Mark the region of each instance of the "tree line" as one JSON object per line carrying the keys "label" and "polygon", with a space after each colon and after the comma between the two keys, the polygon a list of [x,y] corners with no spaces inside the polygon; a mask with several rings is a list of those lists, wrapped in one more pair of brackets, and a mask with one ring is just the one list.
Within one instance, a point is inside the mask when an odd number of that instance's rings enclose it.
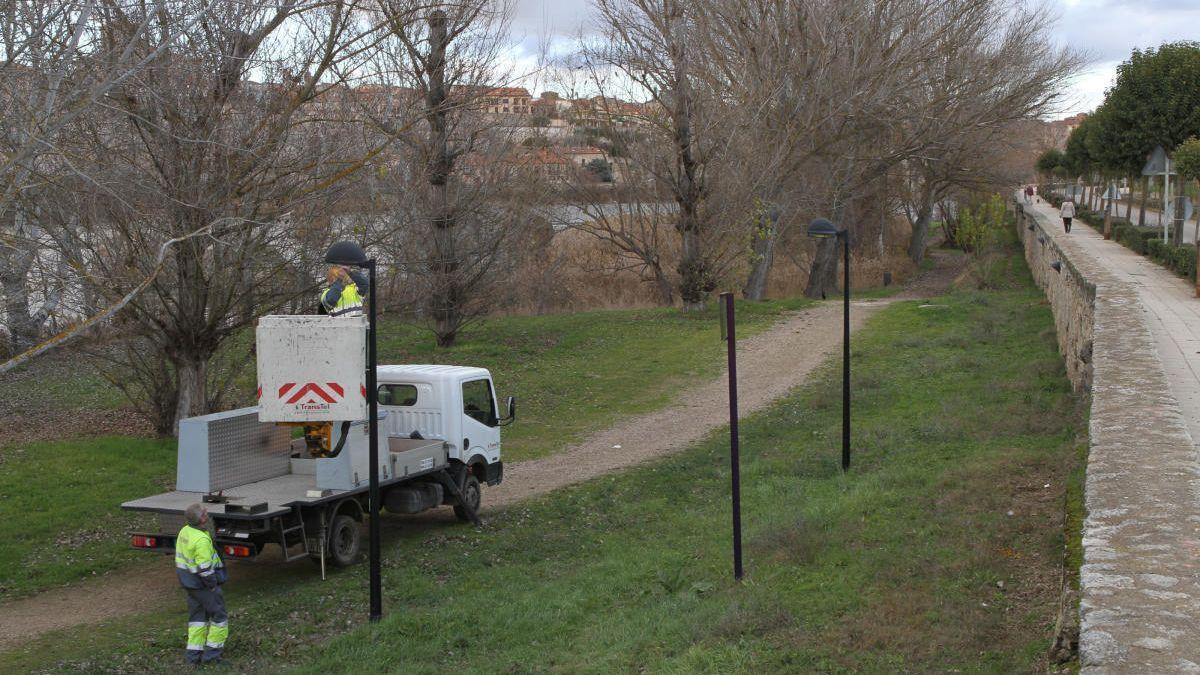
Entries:
{"label": "tree line", "polygon": [[[1116,81],[1106,92],[1103,103],[1070,132],[1064,151],[1048,150],[1037,159],[1037,170],[1045,176],[1069,177],[1084,182],[1081,202],[1099,207],[1105,187],[1109,182],[1125,179],[1131,186],[1141,184],[1138,224],[1144,226],[1146,205],[1153,177],[1141,175],[1143,168],[1156,148],[1161,147],[1178,162],[1172,169],[1185,179],[1200,179],[1200,140],[1187,141],[1200,136],[1200,43],[1183,41],[1164,44],[1156,48],[1135,51],[1117,69]],[[1133,197],[1126,203],[1125,220],[1132,220]],[[1173,241],[1181,241],[1181,230],[1173,233]]]}
{"label": "tree line", "polygon": [[881,253],[888,221],[906,213],[914,231],[907,252],[918,263],[926,252],[936,205],[965,191],[1017,180],[1023,125],[1055,108],[1064,82],[1081,65],[1078,55],[1051,46],[1047,10],[998,0],[805,0],[593,0],[595,22],[569,58],[542,62],[537,76],[557,87],[578,86],[592,96],[623,88],[647,103],[637,126],[601,116],[591,131],[623,179],[613,186],[573,175],[553,188],[513,159],[513,130],[482,110],[489,91],[533,76],[511,66],[513,4],[506,0],[279,0],[0,0],[0,117],[0,281],[10,369],[76,335],[89,334],[86,349],[107,363],[110,377],[164,434],[182,418],[222,407],[250,354],[236,337],[265,312],[312,312],[329,242],[355,238],[381,260],[384,307],[429,327],[440,345],[452,345],[461,328],[497,307],[508,281],[544,253],[555,229],[537,205],[565,197],[593,216],[571,226],[594,238],[653,287],[662,302],[699,308],[718,287],[741,287],[746,298],[763,298],[778,255],[805,261],[808,295],[819,296],[837,285],[836,243],[804,240],[803,223],[821,214],[850,229],[857,256]]}

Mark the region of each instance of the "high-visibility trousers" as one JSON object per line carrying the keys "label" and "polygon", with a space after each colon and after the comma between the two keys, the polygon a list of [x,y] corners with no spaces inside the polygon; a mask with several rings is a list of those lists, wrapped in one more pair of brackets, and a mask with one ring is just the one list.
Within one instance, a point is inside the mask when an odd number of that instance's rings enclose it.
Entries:
{"label": "high-visibility trousers", "polygon": [[188,626],[186,654],[189,663],[207,662],[221,657],[225,643],[228,637],[228,620],[221,588],[211,589],[186,589],[188,609]]}

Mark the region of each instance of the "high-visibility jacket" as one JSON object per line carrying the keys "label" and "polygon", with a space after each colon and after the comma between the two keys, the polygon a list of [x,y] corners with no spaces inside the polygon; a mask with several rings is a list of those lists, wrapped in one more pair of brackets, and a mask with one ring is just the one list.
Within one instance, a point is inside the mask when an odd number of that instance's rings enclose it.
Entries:
{"label": "high-visibility jacket", "polygon": [[221,557],[215,548],[210,534],[204,530],[185,525],[177,535],[175,562],[178,576],[183,588],[196,590],[214,587],[225,581],[226,575]]}
{"label": "high-visibility jacket", "polygon": [[[354,274],[350,283],[345,283],[339,280],[333,283],[321,296],[321,301],[331,317],[346,316],[362,316],[363,299],[359,287],[358,279],[354,279]],[[366,286],[365,280],[362,286]]]}

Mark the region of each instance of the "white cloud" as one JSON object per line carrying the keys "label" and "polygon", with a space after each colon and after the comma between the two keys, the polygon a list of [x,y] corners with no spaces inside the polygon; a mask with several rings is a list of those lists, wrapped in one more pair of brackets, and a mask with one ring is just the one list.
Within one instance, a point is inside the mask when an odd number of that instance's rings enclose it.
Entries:
{"label": "white cloud", "polygon": [[1084,51],[1094,59],[1093,64],[1073,83],[1068,112],[1090,111],[1103,101],[1104,90],[1113,83],[1117,65],[1129,57],[1133,49],[1157,47],[1165,42],[1195,39],[1200,25],[1200,3],[1195,0],[1052,0],[1061,18],[1053,32],[1060,44]]}
{"label": "white cloud", "polygon": [[[1194,39],[1200,37],[1200,0],[1047,0],[1060,18],[1051,31],[1060,44],[1084,51],[1093,59],[1092,65],[1072,83],[1064,112],[1069,113],[1093,110],[1103,100],[1104,90],[1112,84],[1117,65],[1128,57],[1134,48],[1156,47],[1165,42]],[[586,29],[591,12],[589,0],[515,0],[513,30],[523,52],[530,55],[536,53],[540,40],[549,39],[555,46],[571,45],[581,28]]]}

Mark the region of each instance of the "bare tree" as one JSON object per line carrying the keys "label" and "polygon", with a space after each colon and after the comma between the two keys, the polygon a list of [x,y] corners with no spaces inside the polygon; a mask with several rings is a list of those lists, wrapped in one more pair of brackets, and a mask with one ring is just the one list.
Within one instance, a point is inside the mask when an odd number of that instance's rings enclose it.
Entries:
{"label": "bare tree", "polygon": [[[934,205],[955,188],[977,189],[983,186],[1010,185],[1020,181],[1022,167],[1004,160],[1018,148],[1031,145],[1032,139],[1022,133],[1024,124],[1056,110],[1067,80],[1076,74],[1084,62],[1078,54],[1055,46],[1047,33],[1053,24],[1046,7],[1013,7],[986,0],[957,23],[957,30],[942,41],[922,66],[929,73],[913,91],[919,105],[930,110],[932,123],[921,131],[929,137],[925,147],[906,162],[905,172],[913,188],[907,211],[914,230],[907,253],[916,264],[923,259]],[[1029,146],[1025,153],[1036,151]]]}
{"label": "bare tree", "polygon": [[719,272],[712,250],[706,250],[705,243],[719,219],[710,208],[710,166],[722,146],[715,137],[717,110],[701,97],[696,87],[698,76],[693,46],[696,18],[692,10],[696,4],[677,0],[595,0],[595,7],[604,37],[604,46],[591,52],[592,59],[618,70],[648,93],[655,113],[647,117],[657,132],[670,141],[671,155],[656,171],[656,177],[669,191],[676,206],[675,226],[680,239],[680,253],[677,267],[679,292],[685,309],[699,309],[718,284]]}
{"label": "bare tree", "polygon": [[[106,6],[104,39],[122,44],[138,33],[181,35],[152,64],[112,89],[104,101],[110,114],[96,116],[74,153],[96,195],[90,209],[84,210],[85,235],[74,240],[104,294],[115,299],[144,279],[153,277],[146,292],[133,299],[118,318],[125,333],[133,338],[128,349],[118,356],[118,382],[136,403],[153,403],[150,413],[159,431],[168,432],[184,417],[202,414],[217,406],[234,373],[210,371],[209,365],[236,332],[259,315],[312,286],[294,263],[298,243],[289,226],[321,201],[328,176],[313,168],[305,137],[331,132],[314,103],[331,84],[327,80],[332,68],[357,37],[352,30],[353,4],[289,0],[268,8],[251,0],[223,0],[204,7],[213,17],[197,24],[192,21],[201,4],[182,0],[149,7]],[[161,272],[145,252],[158,249],[167,241],[173,241]],[[134,42],[134,51],[152,49],[151,44]],[[251,82],[252,73],[265,81]]]}
{"label": "bare tree", "polygon": [[[70,274],[66,265],[69,252],[53,251],[53,240],[42,222],[43,198],[49,193],[48,184],[68,169],[59,145],[106,94],[159,57],[180,35],[172,30],[150,35],[148,20],[131,28],[118,40],[104,38],[105,8],[134,4],[113,0],[62,0],[57,2],[14,0],[0,0],[0,47],[4,48],[0,69],[0,235],[0,279],[2,283],[4,320],[10,339],[7,349],[14,354],[32,348],[63,301]],[[189,21],[175,28],[193,25],[204,18],[209,7],[199,3]],[[83,307],[69,307],[76,315]]]}
{"label": "bare tree", "polygon": [[[862,224],[845,216],[862,208],[854,205],[899,166],[946,142],[957,130],[971,130],[985,116],[947,113],[961,99],[999,87],[1006,93],[1020,88],[1035,104],[1018,106],[1019,115],[1030,115],[1038,99],[1029,86],[1011,84],[1047,74],[1041,65],[1054,66],[1056,55],[1045,39],[1041,13],[1009,13],[1009,5],[995,0],[896,0],[884,3],[847,3],[828,0],[800,3],[783,0],[714,0],[702,4],[699,50],[705,56],[702,71],[710,87],[735,99],[742,110],[755,118],[764,142],[752,144],[762,155],[747,167],[758,172],[756,189],[766,203],[820,204],[812,215],[826,215],[852,231],[851,241],[863,245]],[[836,241],[827,240],[816,246],[806,294],[821,295],[836,286]],[[953,60],[964,55],[988,55],[986,77]],[[1014,59],[1013,45],[1022,43],[1038,50],[1026,60]],[[1012,105],[1018,98],[992,94],[995,106]],[[1043,97],[1060,81],[1053,79],[1039,90]],[[1036,74],[1020,71],[1033,62],[1039,66]]]}
{"label": "bare tree", "polygon": [[369,117],[375,129],[397,145],[395,160],[399,169],[391,180],[391,194],[386,196],[389,213],[377,220],[384,226],[376,238],[395,261],[404,281],[407,309],[427,319],[440,347],[453,345],[461,328],[490,310],[495,299],[496,270],[502,268],[510,238],[519,228],[526,205],[517,196],[521,190],[511,179],[516,168],[511,161],[511,139],[496,117],[484,110],[491,99],[507,95],[495,90],[507,80],[499,65],[511,9],[507,0],[461,0],[431,3],[420,0],[386,0],[378,5],[379,22],[386,32],[366,69],[370,79],[386,89],[385,98],[395,107],[385,115],[377,111]]}

